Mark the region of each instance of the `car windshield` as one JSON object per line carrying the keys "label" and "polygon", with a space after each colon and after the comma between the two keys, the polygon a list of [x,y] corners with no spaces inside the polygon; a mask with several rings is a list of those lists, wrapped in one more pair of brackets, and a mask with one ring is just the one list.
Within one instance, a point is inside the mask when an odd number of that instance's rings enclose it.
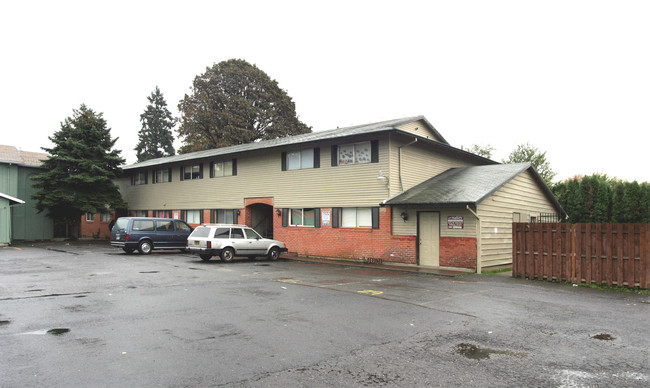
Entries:
{"label": "car windshield", "polygon": [[117,230],[126,229],[127,225],[128,225],[129,219],[127,218],[118,218],[118,219],[112,229]]}

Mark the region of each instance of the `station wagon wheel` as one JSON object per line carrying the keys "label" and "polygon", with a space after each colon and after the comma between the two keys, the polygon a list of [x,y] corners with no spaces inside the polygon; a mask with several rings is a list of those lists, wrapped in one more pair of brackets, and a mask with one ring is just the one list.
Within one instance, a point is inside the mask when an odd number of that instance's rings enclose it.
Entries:
{"label": "station wagon wheel", "polygon": [[122,247],[123,251],[127,254],[129,254],[133,253],[134,249],[135,248],[130,248]]}
{"label": "station wagon wheel", "polygon": [[274,261],[278,259],[280,253],[278,248],[276,247],[272,247],[274,248],[271,248],[268,254],[268,259]]}
{"label": "station wagon wheel", "polygon": [[204,261],[209,261],[211,259],[212,255],[210,254],[199,254],[200,258]]}
{"label": "station wagon wheel", "polygon": [[141,241],[138,247],[138,251],[142,254],[146,254],[144,255],[151,253],[153,246],[150,240],[144,240],[142,241]]}
{"label": "station wagon wheel", "polygon": [[223,249],[220,255],[222,261],[227,262],[229,262],[233,260],[234,256],[234,251],[232,248],[228,247],[228,248]]}

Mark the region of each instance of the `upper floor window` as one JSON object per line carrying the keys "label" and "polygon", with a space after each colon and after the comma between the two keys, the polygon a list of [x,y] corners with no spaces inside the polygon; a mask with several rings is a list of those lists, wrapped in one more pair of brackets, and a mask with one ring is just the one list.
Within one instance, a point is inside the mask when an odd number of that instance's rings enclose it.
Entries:
{"label": "upper floor window", "polygon": [[379,163],[379,149],[377,140],[361,142],[341,145],[336,145],[332,146],[332,151],[331,160],[332,166],[354,164],[375,163]]}
{"label": "upper floor window", "polygon": [[88,212],[85,214],[85,218],[86,222],[94,222],[95,214],[93,213]]}
{"label": "upper floor window", "polygon": [[290,170],[303,169],[320,168],[320,148],[309,148],[307,149],[299,150],[282,153],[282,171]]}
{"label": "upper floor window", "polygon": [[196,164],[194,165],[189,165],[181,166],[181,180],[185,180],[202,179],[203,177],[203,164]]}
{"label": "upper floor window", "polygon": [[132,179],[132,185],[140,185],[147,184],[147,175],[148,175],[146,171],[141,171],[133,174]]}
{"label": "upper floor window", "polygon": [[169,169],[164,169],[154,170],[153,177],[153,183],[158,183],[171,182],[172,175],[171,172],[171,168],[167,168]]}
{"label": "upper floor window", "polygon": [[210,178],[218,177],[229,176],[237,175],[237,170],[236,159],[226,161],[214,162],[210,162]]}

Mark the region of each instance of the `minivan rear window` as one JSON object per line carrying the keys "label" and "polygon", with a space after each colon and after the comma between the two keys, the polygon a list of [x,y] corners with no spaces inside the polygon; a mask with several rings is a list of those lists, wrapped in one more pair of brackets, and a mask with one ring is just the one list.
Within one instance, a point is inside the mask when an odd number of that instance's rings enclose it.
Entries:
{"label": "minivan rear window", "polygon": [[135,220],[133,221],[132,230],[135,231],[153,231],[154,229],[154,221],[152,220]]}

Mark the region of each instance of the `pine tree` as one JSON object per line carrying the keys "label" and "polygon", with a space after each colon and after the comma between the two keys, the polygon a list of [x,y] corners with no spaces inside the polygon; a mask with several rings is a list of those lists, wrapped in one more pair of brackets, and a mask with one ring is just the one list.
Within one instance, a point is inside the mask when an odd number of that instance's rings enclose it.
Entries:
{"label": "pine tree", "polygon": [[[39,212],[46,210],[51,219],[65,221],[70,230],[78,231],[78,225],[82,215],[86,213],[106,212],[111,208],[125,207],[117,186],[113,182],[121,173],[120,165],[126,161],[120,156],[121,151],[112,149],[117,139],[111,139],[110,131],[102,113],[96,113],[82,104],[78,110],[73,110],[73,116],[65,119],[59,131],[49,138],[55,146],[51,148],[41,148],[50,155],[42,164],[46,171],[32,177],[37,192],[32,196],[37,202],[36,206]],[[78,237],[69,234],[68,237]]]}
{"label": "pine tree", "polygon": [[135,149],[138,162],[161,157],[174,155],[173,139],[172,130],[176,122],[167,108],[167,104],[159,88],[157,86],[148,98],[149,104],[141,115],[140,119],[142,123],[142,127],[138,133],[139,141]]}

